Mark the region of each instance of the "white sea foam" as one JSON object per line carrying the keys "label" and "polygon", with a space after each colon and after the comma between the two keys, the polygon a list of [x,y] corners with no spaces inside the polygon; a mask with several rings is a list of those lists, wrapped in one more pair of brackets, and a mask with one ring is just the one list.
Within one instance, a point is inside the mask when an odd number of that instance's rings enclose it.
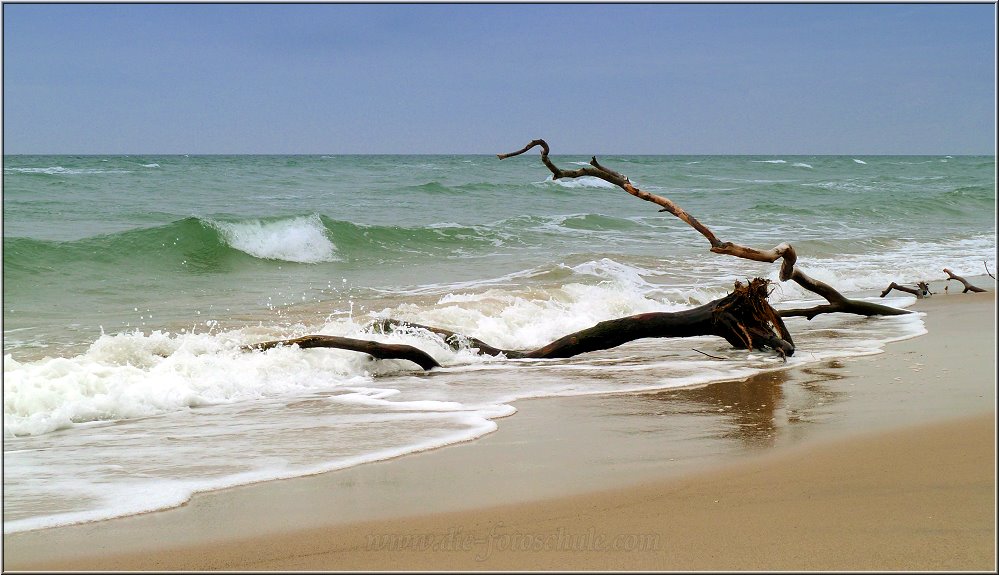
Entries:
{"label": "white sea foam", "polygon": [[142,164],[142,167],[151,168],[158,168],[161,166],[157,163],[150,163],[148,164]]}
{"label": "white sea foam", "polygon": [[[361,354],[340,350],[303,354],[290,348],[276,348],[264,354],[240,352],[239,346],[259,341],[316,333],[373,339],[418,346],[444,364],[477,363],[490,359],[453,352],[436,337],[425,333],[370,334],[362,331],[366,320],[333,319],[321,326],[298,325],[277,331],[258,328],[219,332],[173,334],[159,331],[101,335],[84,354],[21,363],[9,355],[4,360],[4,436],[37,435],[91,421],[113,421],[297,393],[346,389],[364,401],[384,401],[396,392],[383,390],[370,394],[372,374],[382,376],[414,371],[414,365],[402,360],[371,363]],[[674,311],[690,307],[690,301],[672,301],[665,293],[690,293],[690,286],[673,288],[648,281],[668,274],[604,258],[561,268],[571,271],[569,280],[550,287],[511,288],[510,281],[541,276],[541,270],[527,270],[488,281],[437,287],[438,292],[451,287],[432,307],[403,304],[376,314],[445,327],[508,348],[538,347],[569,333],[615,317],[655,311]],[[435,409],[457,409],[461,407],[446,398],[433,398]],[[812,276],[822,280],[838,280],[818,266]],[[723,294],[718,291],[704,294],[704,301]],[[421,410],[433,404],[418,403]],[[784,296],[797,295],[785,289]]]}
{"label": "white sea foam", "polygon": [[514,286],[517,280],[529,278],[548,273],[547,271],[539,268],[533,268],[507,274],[497,277],[459,282],[431,283],[411,288],[397,288],[390,291],[378,289],[371,290],[380,293],[391,293],[406,296],[447,293],[451,295],[453,291],[477,289],[492,286]]}
{"label": "white sea foam", "polygon": [[859,159],[853,159],[854,162],[858,164],[862,164],[865,165],[868,163],[864,161]]}
{"label": "white sea foam", "polygon": [[258,258],[280,260],[299,263],[314,263],[336,261],[340,260],[335,246],[329,238],[319,215],[315,214],[310,216],[272,221],[255,220],[236,222],[224,222],[208,220],[209,224],[216,228],[230,246]]}
{"label": "white sea foam", "polygon": [[757,163],[762,163],[779,164],[783,164],[788,163],[784,160],[779,159],[776,159],[772,160],[754,160],[750,162]]}
{"label": "white sea foam", "polygon": [[623,264],[609,258],[603,258],[599,260],[585,262],[569,268],[576,274],[596,276],[625,287],[631,292],[641,293],[653,286],[643,277],[648,276],[665,276],[667,272],[645,268],[635,265]]}
{"label": "white sea foam", "polygon": [[764,184],[785,183],[792,183],[797,182],[797,180],[791,179],[757,179],[737,178],[725,176],[719,176],[708,174],[690,174],[691,177],[703,178],[714,181],[741,183]]}
{"label": "white sea foam", "polygon": [[[441,415],[427,414],[371,419],[371,423],[392,427],[410,427],[416,422],[427,432],[393,445],[373,446],[353,452],[337,449],[337,441],[350,440],[349,434],[330,434],[326,439],[317,433],[321,428],[310,428],[301,421],[269,422],[274,428],[249,431],[273,431],[279,426],[288,432],[285,445],[264,440],[267,450],[260,450],[260,437],[245,436],[241,441],[238,433],[221,436],[205,433],[204,429],[173,428],[171,435],[157,438],[174,447],[171,451],[162,445],[136,445],[127,434],[116,434],[113,428],[105,432],[103,445],[79,445],[80,456],[28,464],[23,464],[17,452],[5,451],[4,457],[7,492],[14,498],[24,485],[37,485],[38,495],[54,502],[69,496],[74,502],[89,501],[87,508],[57,512],[46,515],[14,518],[4,522],[4,534],[9,533],[100,520],[168,508],[183,504],[196,493],[262,481],[298,477],[336,470],[474,439],[496,430],[495,418],[509,415],[515,410],[508,408]],[[269,451],[282,449],[293,452],[296,443],[306,436],[313,440],[327,439],[325,450],[332,454],[325,460],[293,464]],[[200,458],[192,460],[186,458],[209,453],[218,458],[218,468],[213,474]],[[141,473],[135,469],[150,469],[149,461],[160,461],[169,472]],[[338,423],[318,414],[319,424],[334,428]],[[231,449],[239,450],[239,457],[233,459]],[[93,462],[115,461],[113,465]]]}
{"label": "white sea foam", "polygon": [[795,162],[797,163],[791,164],[795,167],[801,167],[806,168],[813,169],[813,166],[807,163],[799,162]]}
{"label": "white sea foam", "polygon": [[557,185],[561,187],[573,189],[582,188],[615,188],[616,186],[602,179],[590,176],[585,176],[577,178],[562,178],[555,180],[550,177],[539,184],[550,185]]}
{"label": "white sea foam", "polygon": [[116,421],[171,412],[188,408],[229,403],[312,389],[330,389],[351,381],[364,372],[356,367],[355,357],[333,355],[309,356],[303,364],[298,357],[287,356],[287,350],[266,356],[239,353],[232,340],[243,337],[239,333],[174,335],[156,331],[147,335],[137,332],[102,336],[81,356],[20,363],[8,355],[4,360],[4,436],[36,435],[91,421]]}
{"label": "white sea foam", "polygon": [[814,182],[804,183],[800,184],[805,187],[816,187],[838,192],[856,193],[857,192],[867,193],[880,191],[878,188],[872,185],[846,180],[836,180],[832,181]]}

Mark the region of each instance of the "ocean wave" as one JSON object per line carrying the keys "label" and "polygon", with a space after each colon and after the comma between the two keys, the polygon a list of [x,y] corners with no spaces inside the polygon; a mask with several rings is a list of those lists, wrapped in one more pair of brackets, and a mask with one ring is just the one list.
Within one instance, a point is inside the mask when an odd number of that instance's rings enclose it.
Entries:
{"label": "ocean wave", "polygon": [[59,166],[54,166],[41,168],[37,167],[5,167],[3,172],[8,173],[37,174],[50,175],[83,175],[106,174],[128,174],[133,172],[128,170],[112,169],[78,168],[66,168]]}
{"label": "ocean wave", "polygon": [[824,189],[835,192],[854,193],[860,193],[867,194],[872,192],[885,191],[878,187],[875,182],[868,180],[851,180],[845,179],[843,180],[832,180],[816,182],[810,182],[800,183],[805,187],[814,187]]}
{"label": "ocean wave", "polygon": [[[4,360],[4,430],[6,436],[42,434],[92,421],[118,421],[170,412],[187,408],[248,400],[310,388],[333,388],[355,380],[350,375],[364,372],[351,364],[357,358],[321,356],[301,363],[291,358],[280,360],[280,354],[266,359],[259,354],[242,354],[232,342],[241,334],[172,334],[155,331],[147,335],[139,332],[101,336],[83,355],[21,363],[8,356]],[[296,366],[282,364],[291,360]]]}
{"label": "ocean wave", "polygon": [[5,237],[4,263],[6,271],[31,274],[54,270],[76,262],[90,262],[98,265],[178,268],[200,273],[226,269],[241,257],[264,261],[315,264],[349,261],[387,262],[409,260],[415,257],[465,257],[491,253],[498,247],[518,247],[526,245],[525,235],[634,230],[644,225],[631,220],[592,214],[564,216],[521,216],[484,225],[463,225],[455,223],[442,223],[417,226],[368,225],[333,219],[317,214],[263,218],[189,217],[166,224],[66,241],[41,240],[19,237]]}
{"label": "ocean wave", "polygon": [[813,216],[819,213],[816,209],[791,202],[786,203],[764,202],[759,202],[748,208],[752,212],[758,212],[769,215]]}
{"label": "ocean wave", "polygon": [[577,178],[562,178],[555,180],[550,177],[542,182],[537,183],[541,185],[553,185],[569,189],[592,188],[617,188],[614,184],[592,176],[584,176]]}
{"label": "ocean wave", "polygon": [[648,227],[647,225],[633,219],[608,216],[600,214],[575,214],[562,217],[535,218],[543,222],[541,228],[550,229],[556,228],[566,232],[591,231],[628,231]]}
{"label": "ocean wave", "polygon": [[447,186],[437,181],[433,181],[418,185],[407,187],[407,190],[432,194],[456,194],[460,193],[460,190]]}
{"label": "ocean wave", "polygon": [[286,261],[296,263],[314,263],[338,261],[337,249],[327,236],[327,230],[318,214],[290,219],[264,220],[255,220],[232,222],[205,220],[209,225],[218,230],[223,240],[233,248],[257,258]]}
{"label": "ocean wave", "polygon": [[312,215],[299,217],[229,221],[220,219],[189,217],[166,224],[67,241],[38,240],[27,238],[5,238],[4,270],[11,269],[14,281],[21,275],[42,273],[82,264],[96,265],[95,273],[104,266],[118,270],[109,277],[126,277],[140,269],[161,269],[173,272],[185,270],[197,273],[221,271],[240,258],[301,263],[312,263],[338,261],[339,257],[320,216]]}

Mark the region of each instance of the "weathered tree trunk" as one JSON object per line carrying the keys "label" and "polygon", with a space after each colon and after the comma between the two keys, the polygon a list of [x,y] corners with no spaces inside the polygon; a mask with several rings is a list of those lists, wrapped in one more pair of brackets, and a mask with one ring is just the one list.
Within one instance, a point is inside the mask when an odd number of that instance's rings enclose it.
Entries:
{"label": "weathered tree trunk", "polygon": [[761,250],[719,240],[709,229],[669,199],[637,189],[625,176],[599,164],[595,156],[591,157],[590,166],[572,170],[561,170],[549,158],[550,146],[542,139],[535,139],[518,151],[496,155],[501,160],[522,154],[540,145],[542,163],[551,171],[554,179],[589,176],[601,179],[617,186],[634,196],[661,206],[661,211],[669,212],[691,226],[709,241],[711,252],[730,255],[745,259],[770,263],[782,258],[780,281],[793,281],[805,289],[824,297],[830,304],[804,309],[786,310],[780,311],[781,317],[804,316],[811,320],[817,314],[839,312],[868,316],[877,315],[898,315],[912,313],[906,310],[846,298],[829,285],[811,278],[794,267],[797,257],[791,244],[783,243],[769,250]]}
{"label": "weathered tree trunk", "polygon": [[944,268],[943,271],[948,274],[948,281],[952,280],[956,280],[963,284],[964,288],[963,293],[967,293],[968,291],[977,292],[985,292],[986,290],[982,288],[977,287],[969,283],[967,280],[960,276],[955,275],[950,269]]}
{"label": "weathered tree trunk", "polygon": [[543,347],[525,354],[527,358],[565,358],[592,351],[612,348],[637,339],[648,338],[670,338],[712,335],[722,337],[737,349],[772,349],[782,356],[793,355],[794,345],[789,332],[778,314],[768,303],[768,281],[758,278],[746,285],[736,282],[734,291],[726,297],[692,309],[678,312],[653,312],[600,322],[592,327],[563,337]]}
{"label": "weathered tree trunk", "polygon": [[[443,338],[446,343],[456,350],[464,346],[477,348],[480,353],[496,356],[503,355],[511,359],[543,359],[566,358],[593,351],[608,349],[642,338],[674,338],[712,335],[722,337],[737,349],[772,349],[783,357],[792,355],[795,349],[791,336],[778,313],[768,303],[768,281],[758,278],[746,285],[736,282],[733,292],[725,297],[695,308],[678,312],[653,312],[604,321],[586,329],[565,336],[534,351],[508,350],[493,347],[477,339],[443,329],[395,320],[381,320],[371,325],[385,332],[413,328],[427,330]],[[363,352],[381,359],[408,359],[427,370],[440,366],[433,358],[415,347],[330,336],[313,335],[244,346],[244,350],[265,350],[284,345],[297,345],[302,348],[332,348]]]}
{"label": "weathered tree trunk", "polygon": [[443,337],[445,342],[455,350],[465,347],[476,348],[481,353],[494,356],[502,354],[511,359],[533,358],[538,359],[573,357],[582,353],[612,348],[641,338],[670,338],[712,335],[722,337],[738,349],[753,349],[770,348],[783,355],[793,355],[794,346],[791,336],[779,315],[767,302],[767,281],[758,278],[745,285],[737,282],[732,293],[725,297],[695,308],[678,312],[654,312],[603,321],[591,327],[565,336],[547,345],[532,351],[500,349],[473,338],[443,329],[399,320],[388,319],[375,322],[374,326],[384,331],[411,328],[424,329]]}

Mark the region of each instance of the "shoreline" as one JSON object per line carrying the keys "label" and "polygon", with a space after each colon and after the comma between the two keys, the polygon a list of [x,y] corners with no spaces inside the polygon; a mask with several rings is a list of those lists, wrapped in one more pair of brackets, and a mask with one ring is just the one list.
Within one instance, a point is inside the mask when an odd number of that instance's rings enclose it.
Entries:
{"label": "shoreline", "polygon": [[[983,487],[994,490],[995,294],[943,294],[942,283],[930,288],[939,294],[909,308],[926,313],[927,335],[887,344],[885,353],[763,374],[744,381],[636,394],[542,398],[516,402],[519,412],[498,430],[478,440],[311,477],[283,480],[197,495],[187,505],[150,514],[4,536],[5,569],[543,569],[902,568],[898,563],[861,562],[858,553],[873,551],[842,529],[833,535],[859,563],[828,563],[837,557],[832,551],[804,564],[805,556],[789,551],[757,558],[745,541],[721,534],[722,527],[735,529],[739,513],[761,513],[768,495],[750,480],[768,474],[781,484],[782,501],[798,508],[801,521],[820,512],[824,516],[839,509],[833,503],[822,511],[810,507],[817,492],[831,494],[831,475],[854,466],[859,478],[878,475],[871,465],[890,459],[892,466],[880,470],[887,474],[919,474],[931,461],[949,462],[940,486],[897,480],[912,493],[943,504],[940,512],[961,508],[967,521],[944,528],[962,537],[946,538],[965,551],[966,565],[930,561],[929,552],[911,547],[916,539],[905,524],[880,524],[863,514],[874,531],[891,529],[891,541],[906,549],[915,561],[903,568],[994,568],[994,495],[984,507],[990,521],[954,502],[954,498],[984,503]],[[581,553],[574,564],[565,549],[493,549],[519,532],[548,537],[561,533],[584,547],[588,530],[591,547],[598,533],[613,541],[616,536],[669,534],[668,551],[661,544],[655,553]],[[731,498],[741,503],[710,515],[722,523],[711,522],[705,508],[675,508],[676,502],[655,493],[704,494],[705,484],[731,488]],[[474,561],[484,549],[401,549],[396,534],[433,534],[440,543],[451,533],[452,548],[465,535],[494,544],[484,561]],[[704,426],[705,440],[670,444],[670,426],[688,421]],[[678,536],[684,549],[703,551],[711,541],[729,549],[724,553],[697,558],[677,552]],[[865,505],[885,499],[884,483],[877,494],[857,485],[849,493]],[[759,542],[764,533],[775,533],[776,525],[745,525],[740,538]],[[690,539],[669,525],[654,523],[656,516],[689,519]],[[648,531],[621,515],[622,504],[647,518]],[[892,514],[913,510],[905,496],[896,496]],[[856,460],[842,455],[852,449],[867,455]],[[989,549],[984,551],[982,534],[989,530]],[[907,446],[902,454],[893,454],[891,446]],[[932,531],[935,524],[923,522],[919,529]],[[783,534],[800,537],[798,527]]]}
{"label": "shoreline", "polygon": [[[963,441],[968,434],[979,437],[995,428],[995,416],[987,415],[829,442],[681,478],[558,498],[536,504],[515,504],[405,518],[296,530],[266,537],[192,545],[37,566],[41,570],[674,570],[995,570],[995,482],[992,461],[981,462],[982,456],[994,454],[994,441]],[[933,464],[898,451],[901,446],[935,455]]]}

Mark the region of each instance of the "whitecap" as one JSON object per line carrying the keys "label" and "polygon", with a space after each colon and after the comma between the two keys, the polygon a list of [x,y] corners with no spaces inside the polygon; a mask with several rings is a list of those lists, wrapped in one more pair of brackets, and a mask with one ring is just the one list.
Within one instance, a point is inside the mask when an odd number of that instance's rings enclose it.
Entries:
{"label": "whitecap", "polygon": [[616,186],[602,179],[590,176],[585,176],[577,178],[561,178],[555,181],[550,177],[539,184],[553,185],[557,185],[561,187],[573,189],[582,188],[615,188]]}
{"label": "whitecap", "polygon": [[76,169],[65,168],[60,166],[52,166],[43,168],[27,167],[4,167],[5,172],[10,172],[30,174],[65,175],[80,175],[103,174],[126,174],[131,172],[127,170],[113,170],[76,168]]}
{"label": "whitecap", "polygon": [[258,258],[278,260],[300,263],[312,263],[340,261],[336,247],[328,237],[326,229],[318,214],[309,216],[273,221],[252,220],[237,222],[221,222],[207,219],[207,223],[217,229],[227,243],[232,247]]}

